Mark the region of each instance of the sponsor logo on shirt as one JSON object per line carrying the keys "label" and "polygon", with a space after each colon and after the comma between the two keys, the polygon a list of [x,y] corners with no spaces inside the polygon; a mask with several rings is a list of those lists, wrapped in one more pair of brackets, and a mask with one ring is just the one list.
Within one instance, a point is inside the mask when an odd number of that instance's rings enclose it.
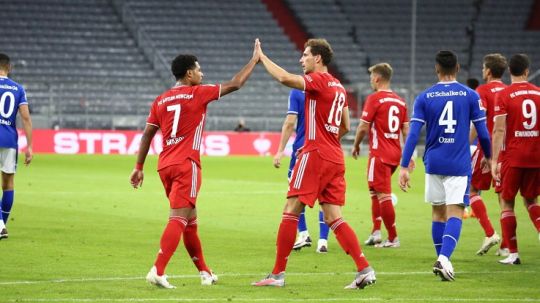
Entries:
{"label": "sponsor logo on shirt", "polygon": [[467,92],[465,91],[454,91],[450,90],[452,91],[439,91],[429,92],[426,94],[427,98],[442,97],[462,96],[467,96]]}

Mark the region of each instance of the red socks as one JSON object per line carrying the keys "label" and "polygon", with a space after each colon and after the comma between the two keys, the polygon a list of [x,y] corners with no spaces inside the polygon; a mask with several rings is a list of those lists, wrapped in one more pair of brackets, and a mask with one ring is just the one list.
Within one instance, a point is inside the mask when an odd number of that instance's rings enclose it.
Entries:
{"label": "red socks", "polygon": [[276,244],[277,248],[276,259],[273,271],[271,272],[274,274],[278,274],[284,271],[286,267],[289,255],[293,248],[295,240],[298,223],[298,215],[290,213],[283,213],[281,223],[279,227]]}
{"label": "red socks", "polygon": [[531,220],[535,226],[538,232],[540,233],[540,205],[536,203],[532,203],[534,204],[528,204],[527,207],[528,212]]}
{"label": "red socks", "polygon": [[493,227],[489,219],[485,205],[480,195],[473,195],[470,200],[470,206],[483,229],[486,237],[491,237],[495,232]]}
{"label": "red socks", "polygon": [[511,254],[517,252],[517,240],[516,233],[517,223],[515,215],[513,211],[502,211],[500,220],[502,229],[503,241],[507,246]]}
{"label": "red socks", "polygon": [[341,218],[339,218],[329,224],[331,229],[334,231],[337,240],[344,251],[352,257],[357,267],[358,272],[369,266],[367,260],[362,252],[356,235],[350,226]]}
{"label": "red socks", "polygon": [[162,235],[160,243],[160,250],[154,265],[155,265],[157,270],[157,274],[160,276],[164,274],[164,270],[175,251],[179,243],[182,234],[187,224],[187,219],[183,217],[175,216],[171,216],[167,225]]}
{"label": "red socks", "polygon": [[198,228],[197,221],[196,217],[189,220],[184,233],[184,245],[198,271],[205,271],[210,273],[210,270],[207,266],[204,259],[201,243],[197,232]]}
{"label": "red socks", "polygon": [[375,232],[376,230],[380,230],[381,226],[381,213],[380,208],[379,201],[376,194],[375,193],[370,191],[371,198],[372,204],[371,206],[372,210],[372,216],[373,228],[371,233]]}
{"label": "red socks", "polygon": [[395,213],[394,208],[392,203],[392,199],[390,195],[389,195],[380,200],[380,209],[382,220],[388,232],[388,240],[393,241],[397,237],[397,233],[395,223]]}

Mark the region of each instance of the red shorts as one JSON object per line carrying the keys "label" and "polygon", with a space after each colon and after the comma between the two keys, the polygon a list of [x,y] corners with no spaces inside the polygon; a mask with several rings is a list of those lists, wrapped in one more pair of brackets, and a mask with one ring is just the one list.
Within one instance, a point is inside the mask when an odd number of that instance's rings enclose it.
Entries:
{"label": "red shorts", "polygon": [[392,175],[396,169],[398,165],[390,165],[382,162],[380,158],[376,157],[369,156],[368,163],[367,171],[368,185],[369,189],[381,193],[386,193],[390,194],[392,192],[391,185],[391,179]]}
{"label": "red shorts", "polygon": [[201,170],[197,163],[189,159],[188,159],[181,164],[168,166],[158,171],[167,196],[170,202],[170,208],[174,209],[187,207],[194,208],[196,204],[197,195],[201,185]]}
{"label": "red shorts", "polygon": [[[474,189],[479,190],[489,190],[492,182],[492,177],[490,169],[481,169],[481,162],[484,158],[484,154],[481,148],[477,148],[473,154],[471,163],[473,168],[471,185]],[[495,186],[495,182],[493,182],[493,186]]]}
{"label": "red shorts", "polygon": [[295,165],[289,185],[289,190],[287,194],[287,198],[297,196],[303,204],[313,207],[316,200],[320,203],[327,203],[342,206],[345,204],[345,193],[346,187],[345,176],[345,168],[344,164],[340,164],[322,159],[317,149],[300,154]]}
{"label": "red shorts", "polygon": [[540,168],[523,168],[509,167],[503,163],[501,170],[502,188],[501,197],[506,201],[510,201],[514,200],[519,189],[521,196],[527,199],[533,199],[540,195]]}

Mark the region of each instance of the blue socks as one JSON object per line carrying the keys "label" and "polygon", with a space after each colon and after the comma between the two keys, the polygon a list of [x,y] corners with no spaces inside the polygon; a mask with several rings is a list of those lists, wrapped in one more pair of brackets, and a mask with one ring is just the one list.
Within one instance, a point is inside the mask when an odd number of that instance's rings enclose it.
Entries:
{"label": "blue socks", "polygon": [[440,254],[443,243],[443,235],[445,230],[446,224],[445,222],[432,222],[432,237],[437,256]]}
{"label": "blue socks", "polygon": [[2,219],[6,225],[13,204],[14,198],[14,191],[12,190],[3,191],[1,206],[2,218]]}
{"label": "blue socks", "polygon": [[305,218],[305,209],[304,209],[299,216],[298,227],[299,232],[302,232],[307,231],[307,226]]}
{"label": "blue socks", "polygon": [[319,222],[320,230],[319,239],[323,239],[326,240],[328,239],[329,229],[328,225],[324,222],[324,218],[323,213],[320,209],[319,214]]}
{"label": "blue socks", "polygon": [[454,217],[450,217],[447,222],[444,230],[444,234],[442,238],[442,247],[439,254],[446,256],[449,260],[454,251],[460,236],[462,225],[462,220],[458,218]]}

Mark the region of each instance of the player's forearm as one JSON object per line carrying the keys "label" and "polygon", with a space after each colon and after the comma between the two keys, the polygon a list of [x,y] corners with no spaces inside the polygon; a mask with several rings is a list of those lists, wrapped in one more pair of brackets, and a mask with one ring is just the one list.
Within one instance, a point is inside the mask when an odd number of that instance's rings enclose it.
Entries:
{"label": "player's forearm", "polygon": [[353,145],[355,146],[359,146],[363,140],[365,136],[367,133],[367,131],[365,130],[359,125],[356,132],[355,139]]}
{"label": "player's forearm", "polygon": [[245,83],[248,79],[257,64],[256,60],[252,58],[231,80],[230,83],[233,89],[236,90],[240,89]]}
{"label": "player's forearm", "polygon": [[492,155],[491,150],[491,144],[485,120],[480,121],[474,122],[474,127],[476,130],[477,134],[480,144],[485,156],[485,158],[490,159]]}
{"label": "player's forearm", "polygon": [[23,128],[24,130],[27,142],[27,146],[30,150],[31,149],[33,148],[32,127],[32,122],[30,117],[29,116],[27,117],[22,119]]}
{"label": "player's forearm", "polygon": [[413,154],[420,135],[420,131],[423,125],[421,122],[415,121],[410,122],[410,131],[407,137],[405,145],[403,151],[401,163],[401,167],[408,168],[410,160]]}
{"label": "player's forearm", "polygon": [[289,123],[285,123],[282,128],[280,143],[278,148],[278,152],[283,152],[290,137],[291,137],[292,133],[294,130],[294,125]]}
{"label": "player's forearm", "polygon": [[498,129],[494,129],[492,137],[492,158],[493,162],[497,163],[500,152],[502,148],[503,141],[504,135],[504,130]]}
{"label": "player's forearm", "polygon": [[136,168],[141,169],[142,171],[142,166],[144,165],[151,143],[152,140],[158,128],[154,126],[147,125],[142,136],[138,153],[137,157]]}
{"label": "player's forearm", "polygon": [[301,76],[295,75],[288,72],[272,61],[265,55],[260,56],[260,60],[267,71],[271,76],[281,83],[289,87],[304,90],[304,85],[303,80],[297,79],[302,77]]}

